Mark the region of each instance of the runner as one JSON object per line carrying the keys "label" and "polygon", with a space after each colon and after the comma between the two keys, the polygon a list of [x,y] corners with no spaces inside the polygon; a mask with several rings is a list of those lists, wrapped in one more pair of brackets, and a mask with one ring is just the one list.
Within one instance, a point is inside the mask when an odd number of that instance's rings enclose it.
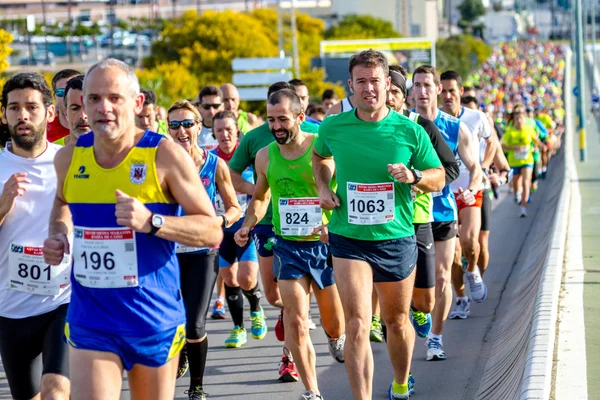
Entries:
{"label": "runner", "polygon": [[157,119],[157,96],[152,90],[143,88],[142,87],[141,92],[144,96],[144,104],[141,112],[136,117],[136,125],[139,129],[152,131],[160,134],[166,137],[169,137],[166,121]]}
{"label": "runner", "polygon": [[[293,79],[289,81],[290,86],[291,84],[296,93],[299,97],[301,101],[303,113],[306,113],[308,109],[310,98],[308,88],[302,80],[298,79]],[[305,115],[305,123],[312,123],[318,125],[320,125],[321,122],[313,118],[309,117]]]}
{"label": "runner", "polygon": [[70,79],[66,85],[64,99],[66,110],[67,121],[70,128],[70,135],[53,142],[64,147],[67,144],[75,143],[80,136],[91,131],[86,113],[83,108],[82,99],[83,82],[84,76],[80,75]]}
{"label": "runner", "polygon": [[338,96],[334,90],[332,89],[326,89],[323,91],[322,98],[322,106],[327,110],[333,106],[334,105],[339,103],[340,101]]}
{"label": "runner", "polygon": [[[487,288],[482,279],[478,266],[480,251],[479,239],[482,222],[482,209],[484,198],[484,186],[482,181],[475,193],[475,204],[468,205],[461,201],[457,201],[460,234],[456,241],[452,270],[452,279],[455,289],[463,287],[463,274],[466,274],[470,289],[471,299],[476,302],[483,302],[487,294]],[[496,144],[492,136],[492,128],[487,118],[483,112],[465,107],[461,105],[461,97],[463,93],[461,76],[454,71],[445,71],[440,77],[442,88],[440,97],[443,103],[442,110],[448,114],[459,119],[468,129],[471,134],[471,153],[475,160],[479,163],[491,164],[496,150]],[[471,171],[467,169],[462,160],[458,159],[461,169],[459,178],[451,184],[450,188],[454,194],[455,198],[459,198],[459,191],[470,184]],[[464,301],[466,297],[464,290],[459,289],[456,293],[458,301]],[[484,154],[479,153],[481,149],[480,140],[486,141],[486,145]],[[465,271],[461,260],[463,254],[466,262]]]}
{"label": "runner", "polygon": [[212,131],[212,117],[218,112],[224,110],[223,97],[222,90],[215,86],[205,86],[198,95],[194,104],[202,117],[202,128],[198,136],[198,143],[199,147],[209,150],[216,148],[218,143],[217,142]]}
{"label": "runner", "polygon": [[[67,237],[74,231],[72,284],[73,290],[65,327],[65,336],[71,347],[69,356],[71,365],[72,399],[120,399],[123,369],[128,371],[129,388],[134,398],[153,399],[173,398],[179,353],[185,342],[185,311],[180,292],[179,270],[175,252],[175,242],[198,247],[216,247],[222,239],[222,218],[217,218],[191,158],[177,145],[150,131],[141,131],[135,127],[135,115],[144,106],[134,69],[119,60],[107,59],[90,67],[84,80],[83,101],[93,133],[81,136],[75,146],[65,146],[55,157],[58,184],[50,221],[49,237],[44,243],[45,262],[56,266],[70,251]],[[180,204],[187,216],[180,216]]]}
{"label": "runner", "polygon": [[272,220],[277,236],[274,252],[277,259],[273,267],[286,311],[284,322],[291,351],[306,390],[300,400],[322,399],[317,383],[316,356],[310,337],[306,318],[312,286],[319,307],[324,330],[328,338],[329,350],[333,358],[339,362],[344,362],[344,324],[342,307],[333,277],[333,270],[328,261],[327,228],[330,212],[322,212],[319,206],[318,193],[312,172],[312,151],[317,137],[302,131],[300,126],[304,119],[303,106],[299,97],[294,91],[286,89],[275,92],[269,98],[267,108],[269,126],[276,141],[261,150],[256,156],[257,180],[255,194],[249,205],[247,215],[241,228],[236,234],[236,241],[241,246],[247,245],[250,231],[265,214],[272,198],[274,204]]}
{"label": "runner", "polygon": [[[273,272],[273,254],[270,242],[274,236],[272,221],[271,208],[269,207],[264,217],[256,226],[253,231],[255,236],[259,259],[259,266],[263,289],[268,302],[273,306],[281,309],[280,317],[275,327],[275,333],[278,341],[285,341],[283,321],[283,307],[280,295]],[[241,174],[251,165],[256,175],[255,161],[258,151],[275,140],[267,122],[264,124],[252,130],[243,136],[237,149],[229,164],[233,184],[237,192],[250,195],[254,194],[255,186],[244,179]],[[298,381],[298,374],[293,360],[287,356],[285,348],[279,370],[279,379],[285,381]],[[278,82],[271,85],[268,90],[268,96],[279,90],[286,89],[294,89],[288,82]],[[310,124],[303,122],[300,128],[306,133],[316,133],[318,127],[314,124]]]}
{"label": "runner", "polygon": [[[234,327],[225,341],[225,347],[241,348],[247,341],[247,333],[244,327],[243,314],[244,296],[248,300],[250,307],[250,315],[252,323],[251,332],[252,337],[259,340],[265,337],[267,333],[267,328],[265,315],[260,303],[261,294],[258,284],[258,257],[256,247],[253,239],[248,241],[245,246],[240,247],[235,243],[234,234],[242,225],[250,196],[246,194],[236,194],[242,213],[242,218],[229,227],[224,229],[224,238],[219,250],[219,275],[224,281],[227,304],[233,319]],[[228,164],[239,144],[238,138],[241,133],[236,121],[236,115],[230,111],[223,111],[216,114],[213,119],[214,133],[220,145],[212,152]],[[252,168],[248,168],[242,175],[249,183],[254,183]],[[223,199],[217,194],[217,215],[224,214]]]}
{"label": "runner", "polygon": [[223,96],[224,110],[233,112],[237,117],[237,123],[243,135],[250,130],[264,123],[263,119],[253,114],[239,109],[240,97],[238,90],[232,83],[226,83],[220,86]]}
{"label": "runner", "polygon": [[[426,192],[441,190],[444,185],[444,171],[423,128],[386,107],[386,92],[390,86],[388,62],[382,53],[369,49],[352,56],[349,67],[351,87],[354,93],[356,110],[331,116],[323,121],[314,149],[313,167],[322,208],[333,210],[329,227],[329,237],[334,269],[345,316],[348,351],[345,355],[346,367],[354,398],[372,399],[373,357],[369,343],[369,329],[371,317],[371,295],[374,282],[381,303],[382,315],[388,330],[388,347],[394,371],[394,381],[389,389],[389,399],[409,399],[408,383],[410,364],[414,342],[414,331],[409,320],[409,312],[414,283],[414,268],[417,261],[417,249],[412,222],[413,204],[411,197],[411,184]],[[333,157],[339,190],[335,194],[329,186],[334,172],[327,159]]]}
{"label": "runner", "polygon": [[[435,306],[432,314],[433,326],[426,342],[427,352],[426,360],[442,360],[447,357],[443,349],[442,336],[444,325],[452,304],[451,271],[454,254],[457,232],[457,207],[454,195],[447,184],[442,191],[433,193],[433,218],[432,229],[435,243],[436,281],[436,291]],[[437,97],[441,92],[442,88],[439,75],[435,67],[424,65],[418,67],[413,74],[413,86],[411,90],[416,104],[416,112],[434,122],[454,154],[458,154],[470,173],[469,184],[467,188],[460,188],[457,200],[469,205],[475,202],[474,195],[482,183],[482,173],[472,152],[472,141],[470,133],[467,127],[457,119],[437,109]]]}
{"label": "runner", "polygon": [[306,114],[316,121],[320,124],[325,117],[327,111],[326,110],[322,105],[316,104],[310,104],[307,109]]}
{"label": "runner", "polygon": [[[178,245],[177,252],[181,278],[181,289],[186,310],[186,345],[181,354],[177,376],[182,377],[190,366],[190,384],[188,393],[190,400],[202,399],[207,396],[203,391],[203,380],[208,348],[208,340],[206,330],[206,318],[219,269],[218,248],[206,248]],[[241,212],[231,181],[227,164],[215,154],[197,147],[197,136],[200,130],[201,116],[191,103],[185,100],[174,103],[167,112],[167,119],[171,138],[183,148],[194,160],[201,180],[212,203],[216,208],[217,201],[216,194],[220,193],[222,226],[224,229],[228,228],[240,218]]]}
{"label": "runner", "polygon": [[54,119],[49,121],[47,129],[48,141],[53,142],[69,135],[69,128],[66,116],[64,103],[63,99],[66,85],[69,79],[78,75],[81,75],[81,72],[71,69],[63,69],[55,74],[52,80],[52,90],[55,97],[56,107],[55,105],[56,114]]}
{"label": "runner", "polygon": [[53,118],[52,92],[41,75],[30,73],[22,73],[14,76],[5,83],[2,92],[2,118],[7,122],[11,140],[0,154],[0,244],[2,248],[0,263],[2,270],[0,285],[0,355],[12,397],[16,399],[55,399],[66,400],[70,398],[68,347],[62,339],[62,335],[71,289],[69,277],[71,260],[69,256],[58,259],[52,265],[46,265],[41,254],[41,247],[47,235],[52,201],[56,191],[56,176],[53,165],[53,159],[60,147],[49,143],[46,138],[47,122]]}

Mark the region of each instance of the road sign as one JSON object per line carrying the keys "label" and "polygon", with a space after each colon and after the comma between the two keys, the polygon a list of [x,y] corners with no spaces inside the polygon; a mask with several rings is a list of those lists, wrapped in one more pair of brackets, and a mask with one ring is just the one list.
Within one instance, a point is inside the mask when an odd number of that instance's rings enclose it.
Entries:
{"label": "road sign", "polygon": [[27,15],[26,22],[27,27],[27,31],[31,33],[35,31],[36,26],[35,17],[34,15]]}
{"label": "road sign", "polygon": [[290,69],[292,65],[292,61],[289,57],[287,58],[237,58],[233,59],[232,63],[232,67],[233,71],[253,71],[276,70]]}
{"label": "road sign", "polygon": [[292,74],[289,72],[280,73],[282,72],[264,72],[262,73],[237,73],[233,74],[233,84],[237,86],[261,86],[270,85],[276,82],[283,81],[287,82],[292,79]]}
{"label": "road sign", "polygon": [[238,86],[239,93],[242,100],[255,101],[262,101],[267,100],[268,88],[271,84],[282,81],[286,82],[292,79],[292,73],[288,71],[292,66],[292,62],[291,58],[235,58],[232,62],[232,69],[238,73],[233,74],[232,80],[234,85]]}
{"label": "road sign", "polygon": [[238,88],[239,95],[242,100],[251,101],[263,101],[267,99],[268,87],[257,87],[253,88]]}

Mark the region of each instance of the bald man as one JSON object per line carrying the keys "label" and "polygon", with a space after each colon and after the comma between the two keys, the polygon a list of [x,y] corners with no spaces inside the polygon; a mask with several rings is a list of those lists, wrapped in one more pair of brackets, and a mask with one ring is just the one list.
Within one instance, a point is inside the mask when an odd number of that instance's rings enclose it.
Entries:
{"label": "bald man", "polygon": [[233,112],[238,117],[237,121],[241,131],[245,133],[254,128],[263,124],[264,122],[261,118],[251,113],[239,109],[240,99],[239,92],[235,85],[229,83],[225,83],[220,88],[223,94],[223,99],[225,110]]}

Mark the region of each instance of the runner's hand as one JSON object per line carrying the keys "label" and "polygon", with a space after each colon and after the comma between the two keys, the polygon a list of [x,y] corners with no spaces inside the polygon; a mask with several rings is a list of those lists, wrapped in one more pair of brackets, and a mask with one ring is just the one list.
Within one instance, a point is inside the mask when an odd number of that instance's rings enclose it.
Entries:
{"label": "runner's hand", "polygon": [[138,232],[150,233],[151,229],[151,222],[152,212],[143,204],[135,198],[129,196],[120,190],[116,190],[117,201],[115,211],[115,215],[117,219],[117,224],[131,228]]}
{"label": "runner's hand", "polygon": [[239,247],[244,247],[247,243],[249,239],[249,235],[250,229],[246,227],[241,227],[234,235],[234,239],[236,243]]}
{"label": "runner's hand", "polygon": [[312,235],[321,233],[320,234],[319,240],[323,243],[327,244],[329,242],[328,229],[327,225],[321,225],[313,230]]}
{"label": "runner's hand", "polygon": [[425,193],[416,186],[414,184],[412,187],[412,191],[416,193],[418,195]]}
{"label": "runner's hand", "polygon": [[398,181],[398,182],[403,183],[411,184],[416,180],[411,170],[402,163],[396,164],[388,164],[388,171],[392,177]]}
{"label": "runner's hand", "polygon": [[467,206],[471,206],[475,204],[476,200],[474,194],[471,190],[467,190],[465,191],[461,188],[458,189],[459,196],[456,198],[462,200]]}
{"label": "runner's hand", "polygon": [[320,208],[327,210],[332,210],[335,208],[340,206],[340,201],[336,194],[335,194],[329,187],[325,193],[319,193]]}
{"label": "runner's hand", "polygon": [[70,254],[69,243],[67,237],[64,233],[59,233],[49,237],[44,241],[43,246],[43,250],[44,262],[50,265],[59,265],[62,261],[65,254]]}
{"label": "runner's hand", "polygon": [[20,196],[23,196],[27,189],[26,190],[27,183],[31,183],[31,180],[26,177],[28,173],[16,173],[9,178],[4,185],[1,195],[0,200],[0,215],[5,215],[9,213],[13,208],[15,203],[15,199]]}
{"label": "runner's hand", "polygon": [[500,178],[498,174],[497,173],[493,173],[489,175],[488,178],[491,184],[495,186],[502,186],[500,182]]}

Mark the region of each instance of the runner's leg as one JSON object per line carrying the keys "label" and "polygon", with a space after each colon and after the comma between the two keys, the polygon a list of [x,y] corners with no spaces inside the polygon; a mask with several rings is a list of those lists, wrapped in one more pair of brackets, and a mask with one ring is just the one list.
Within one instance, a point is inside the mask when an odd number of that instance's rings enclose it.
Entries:
{"label": "runner's leg", "polygon": [[119,400],[122,385],[123,367],[120,357],[114,353],[95,351],[77,349],[71,346],[69,350],[71,386],[71,398],[75,400]]}
{"label": "runner's leg", "polygon": [[178,357],[175,357],[166,364],[157,368],[148,367],[140,364],[135,364],[133,368],[128,372],[128,381],[132,400],[161,400],[174,398],[175,394],[175,382],[178,365]]}

